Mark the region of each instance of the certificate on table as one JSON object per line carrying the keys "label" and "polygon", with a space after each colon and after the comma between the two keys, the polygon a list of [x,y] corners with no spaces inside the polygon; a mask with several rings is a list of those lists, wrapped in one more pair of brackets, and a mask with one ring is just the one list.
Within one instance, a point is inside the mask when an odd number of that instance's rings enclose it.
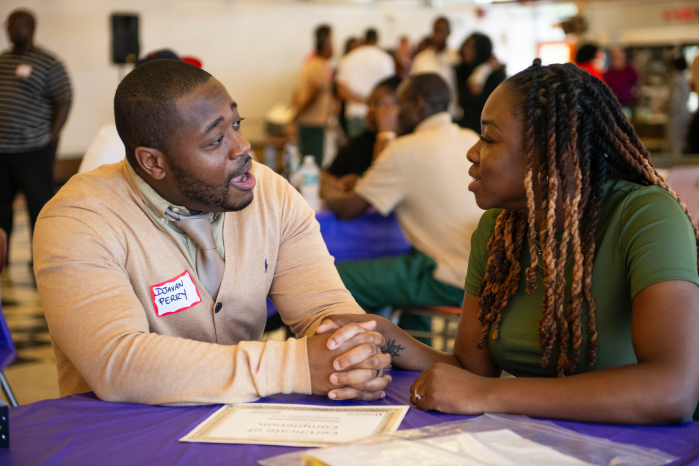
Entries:
{"label": "certificate on table", "polygon": [[190,442],[247,444],[294,446],[301,447],[323,447],[356,440],[364,437],[396,432],[408,409],[408,406],[388,406],[336,407],[283,404],[238,404],[224,406],[217,411],[179,441]]}

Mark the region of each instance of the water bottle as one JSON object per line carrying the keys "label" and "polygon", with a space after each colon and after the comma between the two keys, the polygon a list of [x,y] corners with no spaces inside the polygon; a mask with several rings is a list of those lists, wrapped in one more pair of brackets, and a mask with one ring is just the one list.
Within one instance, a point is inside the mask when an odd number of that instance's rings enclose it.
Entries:
{"label": "water bottle", "polygon": [[286,143],[284,149],[284,154],[283,158],[284,166],[284,177],[289,181],[291,185],[298,189],[299,186],[299,182],[297,174],[300,166],[300,157],[298,147],[292,143]]}
{"label": "water bottle", "polygon": [[302,195],[312,209],[317,212],[320,208],[319,184],[320,170],[315,161],[315,157],[311,155],[304,156],[303,164],[299,172],[300,184],[300,191]]}

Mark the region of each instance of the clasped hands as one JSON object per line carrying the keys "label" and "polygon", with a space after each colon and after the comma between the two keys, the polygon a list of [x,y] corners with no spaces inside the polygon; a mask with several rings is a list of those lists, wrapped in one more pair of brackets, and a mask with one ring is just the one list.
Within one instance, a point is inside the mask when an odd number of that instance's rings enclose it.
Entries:
{"label": "clasped hands", "polygon": [[[317,334],[308,338],[308,352],[312,390],[313,394],[326,394],[330,399],[337,400],[355,399],[367,401],[376,400],[385,397],[384,389],[389,385],[392,379],[390,375],[384,375],[382,371],[390,366],[391,360],[390,355],[382,353],[381,348],[385,346],[384,336],[376,332],[377,321],[348,324],[340,327],[330,320],[324,320],[319,327]],[[337,338],[339,333],[342,338]]]}
{"label": "clasped hands", "polygon": [[[361,314],[331,315],[322,321],[314,337],[309,338],[309,360],[314,351],[327,353],[336,372],[319,369],[315,379],[312,366],[312,380],[315,394],[327,394],[332,399],[346,399],[375,400],[383,397],[383,391],[392,379],[387,375],[378,376],[377,372],[392,363],[390,355],[381,353],[386,341],[382,335],[393,325],[379,317]],[[410,402],[421,410],[434,410],[449,413],[475,415],[494,410],[488,401],[499,379],[475,374],[461,367],[457,360],[453,359],[448,363],[429,363],[428,369],[412,367],[408,362],[408,369],[425,371],[415,380],[410,389]],[[329,389],[321,388],[320,382],[331,381]],[[311,350],[311,339],[318,339],[313,344],[319,346],[317,350]]]}

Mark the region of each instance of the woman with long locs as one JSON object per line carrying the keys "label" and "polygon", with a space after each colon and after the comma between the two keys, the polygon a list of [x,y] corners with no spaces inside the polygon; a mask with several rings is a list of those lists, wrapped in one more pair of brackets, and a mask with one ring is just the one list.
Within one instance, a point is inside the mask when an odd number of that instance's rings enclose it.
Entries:
{"label": "woman with long locs", "polygon": [[[699,234],[685,206],[653,166],[649,156],[607,85],[572,64],[542,65],[537,58],[532,66],[503,82],[489,98],[481,116],[481,140],[468,151],[473,181],[469,186],[479,206],[486,210],[471,240],[471,253],[465,285],[465,297],[453,355],[434,350],[416,341],[388,321],[379,319],[378,330],[385,336],[394,367],[423,371],[411,388],[411,400],[420,409],[462,414],[505,413],[592,422],[638,424],[676,423],[690,420],[699,400],[699,280],[697,254]],[[336,319],[320,329],[326,332],[345,322]],[[328,345],[347,336],[339,332]],[[515,378],[499,378],[503,370]]]}

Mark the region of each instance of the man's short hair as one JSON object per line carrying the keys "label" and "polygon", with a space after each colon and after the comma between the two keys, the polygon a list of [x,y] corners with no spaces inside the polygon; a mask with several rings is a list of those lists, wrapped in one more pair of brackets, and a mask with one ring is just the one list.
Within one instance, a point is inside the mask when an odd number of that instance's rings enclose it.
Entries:
{"label": "man's short hair", "polygon": [[370,28],[365,31],[365,41],[369,43],[377,43],[378,41],[378,34],[376,30],[377,29]]}
{"label": "man's short hair", "polygon": [[590,44],[592,43],[583,45],[579,48],[576,54],[575,62],[578,64],[586,63],[594,60],[598,52],[599,48],[596,44]]}
{"label": "man's short hair", "polygon": [[413,76],[406,80],[401,86],[400,92],[407,98],[411,100],[421,97],[427,105],[438,112],[447,111],[449,107],[451,96],[448,85],[442,77],[434,73],[426,73]]}
{"label": "man's short hair", "polygon": [[329,40],[331,34],[331,30],[330,26],[324,24],[317,27],[315,31],[315,49],[318,54],[322,52]]}
{"label": "man's short hair", "polygon": [[449,28],[450,26],[450,20],[445,16],[439,16],[434,20],[433,25],[435,25],[440,22],[445,22]]}
{"label": "man's short hair", "polygon": [[400,76],[394,75],[380,82],[375,88],[387,88],[395,95],[399,86],[403,80]]}
{"label": "man's short hair", "polygon": [[12,11],[8,16],[8,20],[14,17],[15,20],[20,19],[24,20],[28,22],[33,29],[36,25],[36,19],[33,13],[26,9],[21,8]]}
{"label": "man's short hair", "polygon": [[146,147],[159,150],[164,153],[169,149],[169,143],[173,135],[183,122],[176,105],[178,99],[188,94],[211,78],[210,74],[200,68],[180,61],[168,59],[160,59],[147,62],[131,71],[122,81],[117,88],[114,100],[115,121],[118,133],[125,146],[127,159],[134,169],[138,164],[135,157],[135,148]]}

